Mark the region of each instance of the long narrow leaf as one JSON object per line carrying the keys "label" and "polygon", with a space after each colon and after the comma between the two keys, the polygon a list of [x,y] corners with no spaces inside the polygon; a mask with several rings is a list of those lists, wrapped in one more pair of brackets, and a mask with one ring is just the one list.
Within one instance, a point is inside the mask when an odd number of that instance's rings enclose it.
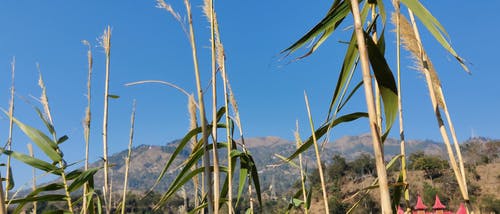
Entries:
{"label": "long narrow leaf", "polygon": [[14,158],[27,164],[28,165],[46,172],[58,175],[60,175],[60,174],[62,170],[59,168],[51,164],[39,159],[20,153],[12,151],[1,149],[0,150],[1,152]]}
{"label": "long narrow leaf", "polygon": [[[327,133],[329,127],[333,127],[339,124],[359,119],[359,118],[368,117],[368,114],[364,112],[358,112],[354,113],[348,114],[337,118],[329,123],[324,125],[316,130],[315,134],[319,140],[323,135]],[[291,155],[286,159],[291,160],[295,158],[300,154],[307,150],[309,147],[313,145],[313,142],[312,137],[309,137],[307,141],[303,144]]]}
{"label": "long narrow leaf", "polygon": [[[13,117],[13,121],[24,133],[27,136],[54,162],[59,162],[62,158],[62,157],[57,150],[57,144],[53,141],[46,135],[42,132],[32,127],[21,122],[15,118]],[[8,115],[5,111],[4,113]]]}
{"label": "long narrow leaf", "polygon": [[365,35],[367,48],[368,50],[369,58],[382,98],[384,106],[385,122],[385,130],[383,136],[383,140],[387,136],[397,116],[398,106],[397,100],[398,96],[397,88],[395,79],[390,68],[387,63],[385,58],[378,47],[372,39],[366,33]]}
{"label": "long narrow leaf", "polygon": [[306,43],[310,41],[319,34],[323,33],[323,35],[319,42],[312,48],[315,48],[310,50],[311,54],[333,31],[349,13],[350,11],[349,7],[350,5],[348,1],[335,1],[331,8],[323,19],[307,33],[296,42],[282,52],[285,53],[290,54],[306,44]]}

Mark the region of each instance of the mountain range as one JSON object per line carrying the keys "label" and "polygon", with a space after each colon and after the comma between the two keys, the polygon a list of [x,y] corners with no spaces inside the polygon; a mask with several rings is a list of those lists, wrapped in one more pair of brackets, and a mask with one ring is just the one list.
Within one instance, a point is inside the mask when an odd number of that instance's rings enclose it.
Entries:
{"label": "mountain range", "polygon": [[[295,142],[277,137],[267,136],[269,137],[258,137],[245,139],[245,145],[252,155],[256,163],[259,174],[262,189],[268,189],[271,185],[276,192],[284,191],[290,188],[299,176],[299,171],[288,164],[284,163],[276,154],[286,157],[292,154],[296,148]],[[129,173],[129,182],[128,187],[131,191],[142,192],[149,190],[153,185],[169,158],[178,145],[179,141],[173,141],[162,146],[154,145],[139,145],[133,148],[131,157]],[[373,150],[371,138],[368,134],[356,136],[345,136],[334,141],[326,143],[322,150],[321,155],[323,162],[327,164],[331,162],[331,157],[336,154],[342,155],[348,160],[352,160],[364,153],[372,154]],[[125,150],[110,156],[109,161],[114,165],[111,171],[111,177],[113,189],[117,191],[123,189],[123,181],[125,169],[125,161],[128,151]],[[423,141],[417,140],[410,140],[406,142],[406,149],[408,154],[418,151],[423,151],[427,154],[438,155],[445,155],[444,144],[428,140]],[[183,150],[178,156],[164,178],[155,189],[155,191],[164,192],[173,180],[178,171],[176,167],[189,156],[189,150]],[[388,138],[384,144],[385,159],[387,160],[400,153],[400,145],[399,140]],[[314,149],[311,147],[303,156],[303,160],[306,168],[311,169],[315,168],[315,162]],[[95,180],[97,186],[102,186],[103,176],[102,171],[96,174]],[[187,188],[190,188],[190,181]],[[100,163],[94,163],[95,166]],[[279,178],[279,182],[275,180]]]}

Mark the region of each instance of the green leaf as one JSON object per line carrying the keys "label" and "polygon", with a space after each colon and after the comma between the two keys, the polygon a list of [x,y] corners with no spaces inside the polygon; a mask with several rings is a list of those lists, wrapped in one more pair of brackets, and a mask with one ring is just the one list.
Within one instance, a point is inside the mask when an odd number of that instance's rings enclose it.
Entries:
{"label": "green leaf", "polygon": [[[155,182],[153,186],[151,187],[149,192],[151,192],[159,183],[164,176],[167,171],[170,167],[173,162],[178,155],[184,148],[191,139],[198,134],[202,132],[202,128],[201,127],[197,127],[186,134],[182,140],[180,142],[176,149],[172,154],[170,158],[158,177]],[[221,128],[222,128],[226,127],[224,125],[218,124],[217,126]],[[211,129],[212,125],[207,125],[207,130]],[[203,145],[203,143],[198,143],[199,146]],[[196,147],[195,150],[197,150]]]}
{"label": "green leaf", "polygon": [[70,138],[66,135],[65,135],[61,137],[57,140],[57,143],[58,145],[61,144],[69,139]]}
{"label": "green leaf", "polygon": [[120,98],[120,96],[111,94],[108,94],[108,97],[112,99],[116,99]]}
{"label": "green leaf", "polygon": [[103,168],[104,167],[94,167],[96,168],[91,168],[85,171],[78,176],[71,184],[68,188],[68,190],[70,193],[76,190],[83,185],[88,181],[91,179],[93,179],[93,177],[98,171],[99,170]]}
{"label": "green leaf", "polygon": [[421,4],[419,0],[401,0],[401,2],[413,12],[434,37],[442,46],[444,48],[451,54],[452,54],[466,72],[470,72],[464,61],[456,52],[448,42],[449,35],[439,21]]}
{"label": "green leaf", "polygon": [[[168,191],[164,193],[158,202],[154,207],[155,211],[157,209],[165,203],[181,186],[192,179],[195,175],[202,173],[204,171],[205,167],[199,167],[201,168],[197,168],[182,176],[183,177],[179,176],[177,177],[180,178],[176,184],[171,186]],[[213,171],[213,167],[211,167],[212,172]]]}
{"label": "green leaf", "polygon": [[398,95],[396,83],[395,79],[390,68],[387,63],[385,58],[378,47],[369,35],[365,32],[366,43],[368,51],[370,63],[374,73],[384,106],[385,122],[385,130],[383,136],[383,141],[388,134],[397,116],[398,108]]}
{"label": "green leaf", "polygon": [[27,164],[32,167],[39,169],[45,172],[51,173],[56,175],[60,175],[63,171],[61,169],[51,164],[39,159],[20,153],[8,150],[0,149],[1,152]]}
{"label": "green leaf", "polygon": [[7,191],[8,190],[12,190],[14,188],[15,184],[12,171],[12,167],[9,166],[8,171],[9,169],[9,180],[8,178],[9,183],[6,184]]}
{"label": "green leaf", "polygon": [[55,134],[55,130],[53,126],[46,118],[43,114],[41,110],[37,107],[33,106],[33,107],[37,113],[39,117],[42,121],[52,136],[53,135]]}
{"label": "green leaf", "polygon": [[[345,94],[350,84],[350,82],[357,66],[357,62],[359,61],[359,58],[356,46],[356,36],[353,30],[349,44],[347,48],[346,52],[336,85],[331,101],[329,109],[328,116],[327,120],[329,120],[335,104],[343,102],[343,105],[337,104],[337,109],[333,112],[339,112],[342,107],[348,102],[349,99],[342,101]],[[361,13],[362,18],[364,23],[369,13],[369,7],[365,4]],[[355,87],[350,94],[354,94],[357,90]],[[372,27],[372,25],[369,26]]]}
{"label": "green leaf", "polygon": [[349,1],[344,1],[336,0],[324,18],[315,26],[307,33],[297,41],[289,47],[280,53],[286,53],[288,55],[300,48],[320,34],[323,34],[319,40],[313,47],[304,57],[314,52],[339,25],[350,12],[350,5]]}
{"label": "green leaf", "polygon": [[[27,136],[49,157],[52,161],[57,162],[61,161],[62,159],[61,155],[57,151],[57,144],[50,139],[50,138],[40,131],[36,129],[21,122],[15,118],[13,117],[13,121],[24,133]],[[3,112],[8,115],[5,111]]]}
{"label": "green leaf", "polygon": [[[333,120],[329,123],[323,125],[315,131],[315,134],[319,140],[323,135],[327,133],[329,127],[333,127],[339,124],[359,119],[359,118],[368,117],[368,114],[364,112],[355,112],[357,113],[353,113],[345,115],[344,115]],[[313,145],[313,141],[312,137],[313,136],[309,137],[307,141],[302,144],[294,153],[287,158],[288,160],[292,160],[295,158],[300,154],[306,151],[309,147]]]}

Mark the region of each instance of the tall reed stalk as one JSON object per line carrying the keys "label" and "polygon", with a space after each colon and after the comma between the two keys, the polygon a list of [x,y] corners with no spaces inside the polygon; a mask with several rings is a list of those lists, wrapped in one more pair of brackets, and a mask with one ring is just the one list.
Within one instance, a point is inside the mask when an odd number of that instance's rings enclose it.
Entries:
{"label": "tall reed stalk", "polygon": [[197,50],[195,39],[194,29],[192,16],[191,7],[189,0],[184,0],[185,5],[188,18],[189,32],[189,39],[191,46],[193,62],[196,82],[197,93],[198,99],[199,113],[199,117],[201,121],[202,135],[202,139],[204,147],[203,163],[204,171],[204,175],[206,192],[208,196],[208,213],[211,214],[214,212],[214,205],[213,190],[211,185],[212,181],[210,169],[210,162],[208,148],[208,143],[209,131],[207,130],[208,126],[206,115],[203,90],[201,83],[201,77],[199,69],[198,61]]}
{"label": "tall reed stalk", "polygon": [[[9,131],[7,143],[7,147],[6,145],[7,150],[11,150],[12,144],[13,121],[14,109],[14,105],[15,83],[15,57],[13,57],[11,64],[11,86],[9,106]],[[6,174],[6,178],[5,199],[8,200],[9,198],[9,190],[13,188],[14,187],[10,184],[14,181],[11,180],[12,175],[11,166],[11,157],[9,154],[7,157]]]}
{"label": "tall reed stalk", "polygon": [[210,25],[211,59],[212,81],[211,79],[212,89],[212,116],[213,120],[212,129],[212,137],[213,141],[212,145],[213,171],[213,176],[214,178],[213,183],[214,205],[214,212],[218,214],[219,208],[219,204],[220,194],[219,190],[220,180],[219,159],[217,145],[218,136],[217,129],[217,120],[214,118],[217,118],[217,76],[216,55],[215,20],[215,16],[213,0],[204,0],[204,5],[203,7],[205,14],[209,20]]}
{"label": "tall reed stalk", "polygon": [[[39,64],[37,64],[37,68],[39,72],[39,79],[38,84],[42,92],[41,94],[40,101],[43,107],[45,115],[47,121],[50,126],[54,127],[54,122],[51,113],[46,87],[42,77],[42,74],[40,70]],[[66,203],[67,201],[68,210],[70,213],[74,213],[73,208],[73,202],[72,202],[70,193],[68,180],[67,180],[65,171],[66,167],[66,163],[61,159],[58,163],[60,168],[64,170],[60,173],[64,188]],[[57,135],[55,129],[52,129],[51,134],[54,142],[58,142],[58,140]],[[56,152],[60,153],[59,147]]]}
{"label": "tall reed stalk", "polygon": [[326,186],[323,173],[323,168],[321,162],[321,158],[318,144],[315,132],[315,130],[313,122],[308,99],[307,95],[304,91],[304,96],[307,109],[312,136],[315,151],[316,159],[316,163],[318,168],[320,179],[323,196],[323,197],[325,212],[327,214],[329,213],[328,198],[326,190]]}
{"label": "tall reed stalk", "polygon": [[375,106],[370,72],[368,55],[360,16],[358,0],[351,0],[351,6],[354,19],[356,37],[362,68],[366,102],[369,116],[369,122],[372,138],[374,150],[377,173],[379,181],[380,198],[381,202],[382,213],[387,214],[392,213],[391,203],[388,185],[387,174],[384,161],[380,131],[377,122],[377,115]]}
{"label": "tall reed stalk", "polygon": [[131,123],[129,139],[128,150],[127,156],[125,160],[125,172],[123,186],[123,191],[121,207],[121,214],[125,214],[126,197],[127,193],[128,179],[130,163],[130,160],[132,152],[132,146],[134,134],[135,117],[136,107],[136,102],[134,99],[133,104],[131,116]]}
{"label": "tall reed stalk", "polygon": [[[5,202],[5,197],[3,189],[3,184],[4,183],[0,182],[0,214],[3,214],[7,213]],[[1,175],[0,173],[0,177],[1,179]]]}
{"label": "tall reed stalk", "polygon": [[407,181],[407,174],[406,151],[404,127],[402,98],[401,79],[401,53],[401,40],[400,17],[400,4],[399,0],[393,0],[392,2],[395,10],[394,14],[391,19],[393,23],[396,27],[396,58],[397,80],[397,89],[399,94],[398,99],[398,109],[399,129],[400,143],[401,165],[401,170],[403,186],[404,197],[406,208],[405,207],[406,212],[411,212],[409,189],[409,185]]}
{"label": "tall reed stalk", "polygon": [[[89,152],[90,138],[91,116],[91,80],[93,64],[93,58],[91,48],[91,46],[89,42],[83,39],[82,43],[88,47],[87,55],[88,65],[87,88],[87,106],[85,110],[85,117],[83,123],[84,132],[85,148],[85,159],[84,168],[86,172],[89,168]],[[88,214],[87,205],[87,197],[89,188],[88,183],[85,183],[84,188],[83,186],[82,213],[84,214]]]}
{"label": "tall reed stalk", "polygon": [[[198,124],[196,114],[197,112],[196,101],[193,94],[188,95],[188,110],[190,118],[190,125],[189,130],[193,130],[197,128],[198,128]],[[195,207],[198,207],[200,202],[199,197],[200,189],[199,178],[198,174],[193,177],[193,187],[194,203]],[[197,135],[192,137],[190,146],[191,152],[195,152],[195,147],[198,141]],[[192,170],[194,170],[199,167],[197,162],[192,168]]]}
{"label": "tall reed stalk", "polygon": [[469,206],[469,198],[464,174],[465,172],[461,171],[457,163],[450,141],[444,122],[443,122],[440,110],[444,105],[444,101],[440,83],[435,70],[431,62],[423,48],[418,29],[416,25],[412,11],[409,9],[411,24],[405,19],[402,16],[400,17],[402,33],[402,38],[405,45],[404,47],[412,53],[416,60],[418,68],[424,74],[427,84],[432,105],[437,121],[439,130],[446,147],[452,169],[453,170],[463,198]]}
{"label": "tall reed stalk", "polygon": [[106,57],[105,72],[105,80],[104,99],[103,122],[103,129],[102,133],[103,137],[103,150],[104,172],[104,192],[105,210],[106,214],[111,214],[111,193],[109,177],[108,146],[108,112],[109,90],[110,66],[110,60],[111,38],[111,29],[109,25],[105,30],[101,38],[101,45],[104,49]]}
{"label": "tall reed stalk", "polygon": [[[302,193],[304,204],[304,213],[307,214],[309,213],[309,210],[307,206],[307,193],[305,185],[305,177],[303,168],[302,155],[303,154],[299,154],[299,164],[300,176]],[[296,123],[296,132],[295,130],[294,135],[296,142],[296,148],[298,149],[302,145],[302,141],[299,134],[298,121]]]}
{"label": "tall reed stalk", "polygon": [[[36,168],[34,167],[32,167],[32,191],[35,191],[36,189]],[[34,158],[34,154],[32,144],[30,143],[28,143],[27,146],[29,154],[30,157]],[[33,210],[32,214],[36,214],[37,212],[37,201],[34,201],[33,204]]]}

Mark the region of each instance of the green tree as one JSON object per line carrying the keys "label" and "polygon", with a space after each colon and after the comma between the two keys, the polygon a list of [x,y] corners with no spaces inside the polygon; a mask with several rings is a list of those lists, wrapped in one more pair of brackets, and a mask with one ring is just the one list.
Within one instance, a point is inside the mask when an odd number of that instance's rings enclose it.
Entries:
{"label": "green tree", "polygon": [[372,156],[366,153],[364,153],[359,156],[353,161],[348,164],[348,168],[356,175],[359,176],[370,175],[374,175],[375,171],[375,161],[372,157]]}
{"label": "green tree", "polygon": [[425,174],[425,176],[431,179],[440,178],[443,174],[445,169],[449,168],[448,162],[437,156],[432,156],[424,154],[423,150],[418,152],[414,153],[409,156],[409,166],[411,169],[418,170],[423,170]]}
{"label": "green tree", "polygon": [[344,176],[348,167],[346,160],[343,156],[337,154],[333,156],[333,160],[332,164],[327,167],[327,174],[331,180],[336,181],[334,180],[338,180],[343,176]]}

